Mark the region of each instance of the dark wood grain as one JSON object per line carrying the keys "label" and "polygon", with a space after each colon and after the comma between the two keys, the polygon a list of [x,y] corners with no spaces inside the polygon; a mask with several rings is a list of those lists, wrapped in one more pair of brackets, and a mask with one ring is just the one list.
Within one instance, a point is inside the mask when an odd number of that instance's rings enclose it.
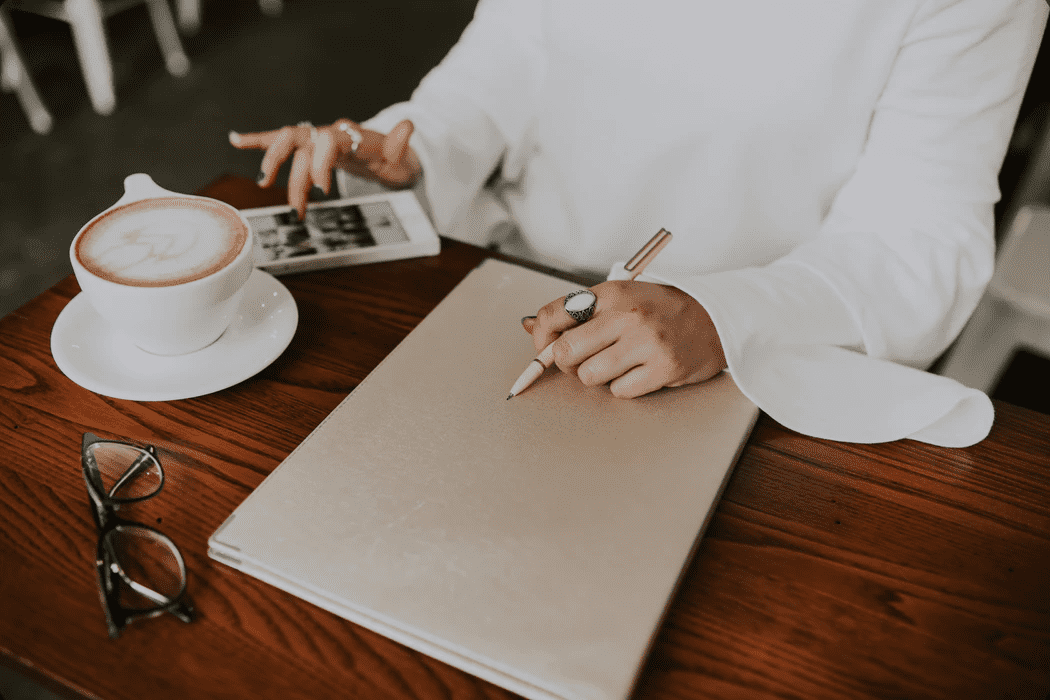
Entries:
{"label": "dark wood grain", "polygon": [[[255,377],[210,396],[171,402],[131,402],[100,397],[74,384],[56,368],[49,349],[50,330],[59,312],[79,290],[71,277],[0,321],[0,662],[75,698],[510,698],[514,695],[325,612],[206,557],[206,537],[488,252],[444,239],[441,256],[282,277],[299,305],[300,323],[295,339],[279,359]],[[908,441],[870,447],[807,439],[762,416],[678,591],[638,684],[637,698],[1047,698],[1050,686],[1050,418],[999,403],[992,436],[972,449],[946,450]],[[180,545],[190,570],[189,590],[200,617],[188,626],[168,616],[133,624],[115,641],[108,640],[92,571],[96,535],[79,470],[79,437],[85,431],[157,444],[169,478],[162,495],[129,509],[128,516],[159,526]],[[263,192],[245,179],[227,178],[205,190],[241,206],[267,204],[284,193]]]}

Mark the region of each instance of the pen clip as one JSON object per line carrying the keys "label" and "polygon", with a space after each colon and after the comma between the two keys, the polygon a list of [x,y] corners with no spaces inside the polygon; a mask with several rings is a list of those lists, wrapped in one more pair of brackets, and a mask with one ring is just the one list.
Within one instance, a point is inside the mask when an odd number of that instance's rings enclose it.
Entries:
{"label": "pen clip", "polygon": [[646,266],[670,241],[672,237],[671,233],[665,229],[661,228],[624,266],[624,270],[631,275],[632,279],[639,274]]}

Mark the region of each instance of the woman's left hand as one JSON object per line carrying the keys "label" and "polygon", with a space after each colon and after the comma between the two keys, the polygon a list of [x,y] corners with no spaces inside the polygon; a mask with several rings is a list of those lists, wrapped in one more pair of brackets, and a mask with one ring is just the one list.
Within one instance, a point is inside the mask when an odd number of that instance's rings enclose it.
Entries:
{"label": "woman's left hand", "polygon": [[564,297],[549,303],[539,310],[536,317],[522,319],[525,330],[532,334],[538,352],[554,341],[554,361],[563,372],[574,373],[587,387],[609,383],[613,395],[622,398],[634,398],[662,388],[700,382],[717,374],[727,366],[719,337],[708,313],[695,299],[675,287],[636,281],[607,281],[591,288],[597,298],[596,311],[588,322],[579,324],[563,309]]}
{"label": "woman's left hand", "polygon": [[307,122],[270,131],[251,133],[229,132],[230,143],[239,149],[264,149],[265,153],[260,166],[259,186],[268,187],[274,183],[279,168],[290,156],[292,160],[288,180],[288,202],[297,210],[300,220],[304,217],[311,185],[316,185],[327,195],[331,186],[333,168],[340,168],[395,189],[412,186],[421,174],[421,166],[417,155],[408,142],[415,127],[410,120],[402,120],[387,135],[372,131],[346,119],[340,119],[330,125],[315,127]]}

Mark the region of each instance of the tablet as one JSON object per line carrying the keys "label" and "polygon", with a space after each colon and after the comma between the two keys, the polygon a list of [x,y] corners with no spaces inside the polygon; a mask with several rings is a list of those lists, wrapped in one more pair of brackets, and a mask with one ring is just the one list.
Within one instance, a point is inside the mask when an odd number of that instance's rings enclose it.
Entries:
{"label": "tablet", "polygon": [[309,203],[302,221],[293,207],[286,205],[242,210],[255,235],[254,257],[257,267],[275,275],[398,259],[436,255],[440,249],[440,239],[412,191],[398,191],[365,196]]}

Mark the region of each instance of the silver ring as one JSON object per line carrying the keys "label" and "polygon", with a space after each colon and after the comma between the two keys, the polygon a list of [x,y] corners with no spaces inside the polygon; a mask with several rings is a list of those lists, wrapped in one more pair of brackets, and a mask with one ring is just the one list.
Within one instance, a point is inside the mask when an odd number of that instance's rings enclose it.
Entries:
{"label": "silver ring", "polygon": [[339,123],[338,130],[347,134],[351,140],[351,146],[350,150],[351,154],[355,154],[363,140],[362,134],[357,130],[351,127],[349,123],[344,121]]}
{"label": "silver ring", "polygon": [[309,128],[310,132],[310,136],[309,136],[311,143],[316,142],[317,134],[317,128],[309,121],[300,121],[296,126]]}
{"label": "silver ring", "polygon": [[583,323],[590,319],[595,311],[596,307],[597,299],[596,295],[589,289],[581,289],[567,294],[563,303],[563,307],[568,314],[579,323]]}

